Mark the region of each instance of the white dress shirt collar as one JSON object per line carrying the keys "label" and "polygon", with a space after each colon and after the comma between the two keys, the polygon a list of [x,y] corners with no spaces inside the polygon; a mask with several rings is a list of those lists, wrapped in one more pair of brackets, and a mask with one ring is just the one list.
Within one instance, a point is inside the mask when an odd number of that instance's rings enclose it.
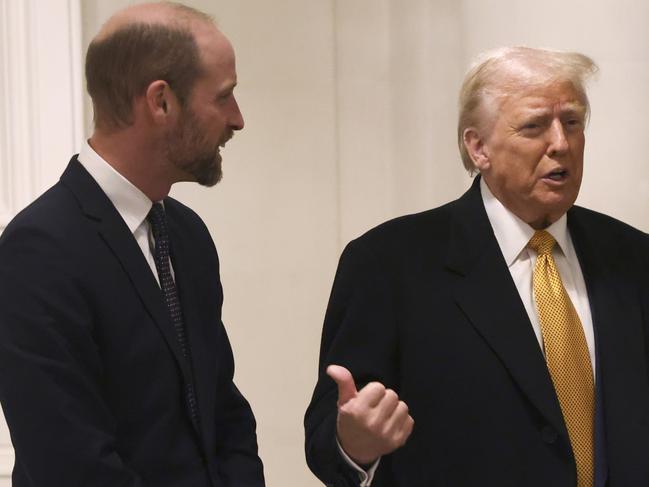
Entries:
{"label": "white dress shirt collar", "polygon": [[[480,187],[483,201],[487,215],[502,253],[508,266],[511,267],[521,253],[525,249],[535,230],[504,206],[492,193],[483,178],[481,178]],[[565,254],[568,259],[572,259],[572,245],[569,245],[569,235],[567,227],[567,217],[565,213],[555,222],[545,229],[549,233],[555,238],[558,248]]]}
{"label": "white dress shirt collar", "polygon": [[78,160],[90,174],[111,201],[133,234],[146,218],[152,206],[152,201],[141,191],[117,171],[94,151],[86,140],[83,145],[79,154]]}

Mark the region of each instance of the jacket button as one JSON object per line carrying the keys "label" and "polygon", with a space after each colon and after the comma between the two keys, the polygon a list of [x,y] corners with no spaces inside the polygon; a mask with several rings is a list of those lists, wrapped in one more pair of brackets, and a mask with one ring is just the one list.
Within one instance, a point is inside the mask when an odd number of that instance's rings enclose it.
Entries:
{"label": "jacket button", "polygon": [[556,431],[550,426],[545,425],[542,430],[541,433],[542,438],[545,443],[552,444],[557,440],[558,435]]}

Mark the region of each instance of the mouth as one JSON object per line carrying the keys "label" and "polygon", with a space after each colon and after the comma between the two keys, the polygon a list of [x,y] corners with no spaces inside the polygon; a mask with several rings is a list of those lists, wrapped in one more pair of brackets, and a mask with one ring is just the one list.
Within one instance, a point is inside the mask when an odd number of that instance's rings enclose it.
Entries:
{"label": "mouth", "polygon": [[549,180],[557,182],[561,182],[566,180],[569,174],[567,170],[565,169],[557,169],[547,173],[544,177],[543,175],[543,179]]}
{"label": "mouth", "polygon": [[221,149],[225,148],[225,146],[229,139],[224,139],[226,140],[221,141],[218,145],[216,149],[217,154],[220,154]]}
{"label": "mouth", "polygon": [[227,133],[223,140],[219,143],[219,148],[224,148],[227,142],[229,142],[232,138],[234,134],[232,132],[228,132],[230,133]]}

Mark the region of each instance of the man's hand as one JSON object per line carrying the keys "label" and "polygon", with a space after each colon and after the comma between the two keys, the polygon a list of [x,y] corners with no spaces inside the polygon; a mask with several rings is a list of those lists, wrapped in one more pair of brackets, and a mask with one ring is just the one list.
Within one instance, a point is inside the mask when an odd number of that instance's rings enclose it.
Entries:
{"label": "man's hand", "polygon": [[357,392],[351,372],[342,366],[330,365],[326,372],[338,385],[338,398],[337,437],[344,451],[357,463],[365,465],[372,463],[380,457],[393,451],[402,446],[412,432],[414,421],[408,413],[408,407],[393,390],[385,388],[381,383],[371,382]]}

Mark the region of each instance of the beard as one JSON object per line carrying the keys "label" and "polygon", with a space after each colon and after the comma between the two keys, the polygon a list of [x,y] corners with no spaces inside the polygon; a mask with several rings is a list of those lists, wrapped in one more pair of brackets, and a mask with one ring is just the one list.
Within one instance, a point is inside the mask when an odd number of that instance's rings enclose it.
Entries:
{"label": "beard", "polygon": [[205,132],[201,130],[200,123],[194,112],[189,109],[185,109],[176,126],[169,134],[167,138],[167,158],[175,167],[190,175],[191,179],[204,186],[211,187],[218,183],[222,178],[222,159],[220,153],[220,144],[224,143],[232,137],[232,131],[226,131],[220,140],[212,141]]}

